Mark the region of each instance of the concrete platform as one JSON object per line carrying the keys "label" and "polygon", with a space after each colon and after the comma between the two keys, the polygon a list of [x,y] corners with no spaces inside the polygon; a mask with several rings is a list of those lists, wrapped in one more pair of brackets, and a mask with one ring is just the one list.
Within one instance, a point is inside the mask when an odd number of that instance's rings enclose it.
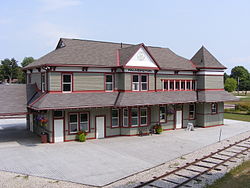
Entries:
{"label": "concrete platform", "polygon": [[[74,142],[55,144],[38,144],[33,147],[28,147],[24,145],[20,145],[11,147],[0,147],[0,170],[13,172],[49,178],[91,185],[101,186],[112,182],[135,173],[155,166],[196,150],[203,147],[214,143],[218,141],[220,129],[222,129],[222,140],[250,130],[250,123],[231,120],[225,120],[225,126],[206,128],[200,128],[190,132],[183,130],[167,131],[160,135],[147,136],[141,137],[120,137],[98,140],[90,140],[85,143]],[[0,142],[0,146],[6,144],[5,142]]]}

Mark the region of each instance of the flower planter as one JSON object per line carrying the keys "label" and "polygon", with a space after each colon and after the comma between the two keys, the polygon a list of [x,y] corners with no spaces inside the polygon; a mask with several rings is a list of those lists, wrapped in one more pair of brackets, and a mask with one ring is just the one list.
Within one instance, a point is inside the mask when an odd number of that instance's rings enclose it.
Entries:
{"label": "flower planter", "polygon": [[41,142],[44,143],[48,143],[48,138],[47,134],[41,134]]}

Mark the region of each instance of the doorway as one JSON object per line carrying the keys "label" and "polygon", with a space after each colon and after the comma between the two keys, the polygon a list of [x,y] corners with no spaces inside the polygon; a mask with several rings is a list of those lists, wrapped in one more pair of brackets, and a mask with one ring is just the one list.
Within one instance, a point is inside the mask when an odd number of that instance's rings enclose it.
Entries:
{"label": "doorway", "polygon": [[96,116],[95,123],[96,121],[96,137],[97,139],[104,138],[105,136],[105,116]]}

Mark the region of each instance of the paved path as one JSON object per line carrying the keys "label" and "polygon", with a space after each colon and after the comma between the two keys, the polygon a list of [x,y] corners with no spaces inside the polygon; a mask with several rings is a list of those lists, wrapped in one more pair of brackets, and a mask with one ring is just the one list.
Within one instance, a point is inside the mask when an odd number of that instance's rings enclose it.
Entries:
{"label": "paved path", "polygon": [[[7,171],[55,179],[80,183],[91,185],[104,185],[137,172],[144,170],[181,156],[218,141],[220,129],[222,129],[222,140],[250,130],[250,123],[231,120],[225,120],[225,125],[220,127],[204,128],[200,128],[190,132],[183,130],[169,131],[159,135],[139,137],[120,137],[98,140],[90,140],[85,143],[73,142],[67,143],[38,145],[34,146],[21,145],[10,147],[0,147],[0,170]],[[7,143],[0,143],[1,145]]]}

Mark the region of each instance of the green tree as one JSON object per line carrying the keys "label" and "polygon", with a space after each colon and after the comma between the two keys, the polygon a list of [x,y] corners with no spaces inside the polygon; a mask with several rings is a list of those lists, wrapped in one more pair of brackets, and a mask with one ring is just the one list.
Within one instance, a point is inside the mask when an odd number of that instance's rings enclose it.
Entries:
{"label": "green tree", "polygon": [[236,66],[231,70],[231,75],[229,76],[237,80],[239,77],[240,81],[242,80],[245,80],[249,78],[249,73],[247,69],[245,67],[241,66]]}
{"label": "green tree", "polygon": [[227,78],[231,77],[226,73],[224,73],[224,83],[225,85],[225,81],[227,80]]}
{"label": "green tree", "polygon": [[235,91],[235,90],[237,87],[237,81],[233,78],[227,78],[225,82],[225,85],[224,86],[226,91],[231,92]]}
{"label": "green tree", "polygon": [[35,59],[32,57],[25,57],[22,62],[21,65],[23,67],[27,66],[28,65],[33,62],[34,62]]}
{"label": "green tree", "polygon": [[[24,71],[22,71],[21,67],[18,71],[18,82],[21,83],[26,83],[26,75]],[[25,57],[21,63],[21,66],[24,67],[28,65],[33,62],[34,62],[35,59],[32,57]]]}
{"label": "green tree", "polygon": [[17,62],[14,58],[10,59],[7,58],[1,61],[1,72],[3,77],[8,79],[8,80],[10,84],[13,78],[17,78],[18,70],[18,66]]}
{"label": "green tree", "polygon": [[250,90],[250,79],[246,79],[246,80],[241,81],[239,87],[240,85],[240,89],[243,91],[245,91],[245,95],[248,93],[246,92]]}

